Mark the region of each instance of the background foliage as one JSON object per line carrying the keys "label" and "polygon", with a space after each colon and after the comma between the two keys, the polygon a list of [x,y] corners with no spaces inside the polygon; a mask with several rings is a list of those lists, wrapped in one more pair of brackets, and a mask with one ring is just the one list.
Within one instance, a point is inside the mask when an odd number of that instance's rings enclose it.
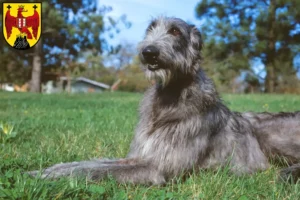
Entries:
{"label": "background foliage", "polygon": [[[300,74],[300,2],[296,0],[255,0],[251,1],[221,0],[201,0],[196,6],[194,11],[197,17],[202,24],[200,28],[204,38],[203,67],[209,76],[213,78],[219,90],[223,92],[230,92],[239,93],[243,92],[300,93],[300,88],[299,78]],[[78,0],[72,1],[58,0],[42,1],[43,25],[42,46],[41,50],[35,49],[24,52],[16,51],[6,45],[3,36],[0,37],[0,83],[8,83],[23,84],[39,76],[34,74],[36,68],[40,68],[41,82],[52,80],[60,76],[74,77],[82,76],[111,85],[116,82],[120,83],[117,88],[124,91],[144,91],[149,84],[143,77],[136,55],[135,45],[124,42],[113,46],[109,43],[104,35],[108,35],[112,38],[124,28],[130,28],[131,23],[126,19],[126,14],[113,19],[107,15],[113,8],[100,4],[93,0]],[[34,66],[33,57],[38,54],[42,60],[40,66]],[[40,92],[39,87],[31,91]],[[2,21],[0,26],[2,30]]]}
{"label": "background foliage", "polygon": [[[296,0],[260,0],[246,1],[224,0],[202,0],[196,7],[197,18],[203,20],[202,31],[204,36],[205,46],[204,57],[207,61],[207,65],[203,65],[219,84],[229,86],[229,91],[234,91],[236,86],[236,78],[241,77],[247,84],[244,91],[287,92],[299,92],[299,79],[296,74],[299,73],[300,66],[298,61],[300,57],[300,2]],[[262,69],[257,68],[259,64],[264,66]]]}

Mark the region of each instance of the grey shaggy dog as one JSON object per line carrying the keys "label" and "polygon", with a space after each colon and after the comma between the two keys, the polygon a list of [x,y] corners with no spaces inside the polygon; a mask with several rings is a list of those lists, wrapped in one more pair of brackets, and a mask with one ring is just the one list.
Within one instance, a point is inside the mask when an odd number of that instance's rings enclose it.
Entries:
{"label": "grey shaggy dog", "polygon": [[156,80],[156,84],[146,92],[140,107],[140,116],[135,135],[127,158],[111,160],[105,159],[57,164],[40,172],[34,171],[29,173],[33,175],[39,175],[43,178],[55,178],[65,176],[82,176],[95,180],[103,179],[109,174],[120,182],[126,182],[146,184],[162,184],[174,177],[199,169],[215,169],[227,165],[234,174],[248,174],[267,169],[269,165],[269,159],[277,156],[285,158],[291,166],[280,173],[285,179],[290,175],[299,176],[300,165],[295,163],[300,162],[300,112],[275,114],[267,113],[239,113],[230,111],[221,101],[213,83],[204,73],[201,68],[201,56],[200,52],[202,45],[201,35],[195,26],[188,24],[181,19],[175,18],[160,17],[152,21],[147,29],[145,39],[138,45],[139,56],[147,78],[151,80]]}

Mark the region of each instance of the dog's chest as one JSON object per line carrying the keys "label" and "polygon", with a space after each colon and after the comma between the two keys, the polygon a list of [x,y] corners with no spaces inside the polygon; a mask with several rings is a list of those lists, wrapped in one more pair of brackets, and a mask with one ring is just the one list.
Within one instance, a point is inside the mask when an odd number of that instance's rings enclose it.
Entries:
{"label": "dog's chest", "polygon": [[[152,160],[152,162],[158,166],[160,170],[175,173],[180,173],[184,169],[192,169],[193,165],[201,158],[205,151],[207,147],[207,140],[204,135],[196,134],[193,138],[186,135],[184,131],[184,127],[179,127],[183,125],[178,124],[174,126],[162,127],[155,130],[150,134],[148,134],[147,129],[141,132],[138,137],[137,151],[138,157],[140,157]],[[190,131],[191,126],[185,127],[186,131]]]}

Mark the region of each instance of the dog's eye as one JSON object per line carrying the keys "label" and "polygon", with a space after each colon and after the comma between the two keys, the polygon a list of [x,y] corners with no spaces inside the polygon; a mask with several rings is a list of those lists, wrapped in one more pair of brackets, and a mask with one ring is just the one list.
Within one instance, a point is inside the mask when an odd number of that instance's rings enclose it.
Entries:
{"label": "dog's eye", "polygon": [[170,34],[174,36],[182,35],[181,34],[181,33],[179,29],[174,27],[172,28],[167,32]]}

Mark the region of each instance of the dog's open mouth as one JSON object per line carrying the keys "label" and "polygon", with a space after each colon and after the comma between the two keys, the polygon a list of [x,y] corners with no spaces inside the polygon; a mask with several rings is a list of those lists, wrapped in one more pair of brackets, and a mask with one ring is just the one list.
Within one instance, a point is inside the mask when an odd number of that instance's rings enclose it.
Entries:
{"label": "dog's open mouth", "polygon": [[150,71],[154,71],[160,69],[158,65],[159,64],[148,64],[148,68]]}

